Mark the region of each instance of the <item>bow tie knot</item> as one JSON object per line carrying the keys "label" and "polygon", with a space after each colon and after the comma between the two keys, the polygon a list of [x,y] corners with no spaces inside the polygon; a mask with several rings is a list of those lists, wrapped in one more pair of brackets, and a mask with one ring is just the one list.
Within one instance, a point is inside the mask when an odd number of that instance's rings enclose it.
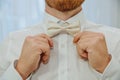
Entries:
{"label": "bow tie knot", "polygon": [[73,36],[77,33],[80,32],[80,22],[78,21],[79,22],[75,22],[71,24],[67,23],[65,23],[61,25],[58,24],[53,22],[49,22],[48,25],[49,25],[48,30],[48,35],[51,37],[53,37],[57,35],[62,32],[65,32]]}

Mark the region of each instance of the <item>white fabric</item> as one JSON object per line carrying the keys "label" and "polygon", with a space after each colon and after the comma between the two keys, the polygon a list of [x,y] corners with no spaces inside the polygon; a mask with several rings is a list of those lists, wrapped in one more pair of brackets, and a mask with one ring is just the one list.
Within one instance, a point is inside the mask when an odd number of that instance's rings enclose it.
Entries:
{"label": "white fabric", "polygon": [[[9,67],[0,78],[0,80],[12,80],[10,79],[18,80],[22,80],[22,78],[19,74],[15,69],[16,64],[15,63],[16,61],[12,63],[11,64]],[[26,80],[30,80],[31,76],[30,77]]]}
{"label": "white fabric", "polygon": [[2,76],[1,78],[0,76],[0,80],[8,80],[12,79],[17,80],[22,80],[22,78],[21,77],[15,69],[13,65],[15,64],[13,63],[11,63],[11,64],[7,70],[6,70]]}
{"label": "white fabric", "polygon": [[[31,80],[119,80],[120,78],[120,39],[119,34],[120,36],[120,30],[115,28],[105,26],[92,23],[86,20],[82,11],[80,13],[66,21],[64,22],[72,23],[79,20],[80,21],[81,31],[89,31],[100,32],[104,34],[106,39],[108,50],[111,55],[112,55],[112,59],[109,64],[106,68],[103,74],[101,74],[94,70],[88,63],[88,62],[83,60],[78,56],[75,45],[73,43],[73,37],[68,34],[64,33],[61,33],[53,38],[52,38],[54,42],[54,47],[55,48],[51,49],[50,59],[49,63],[45,65],[41,64],[40,68],[32,75]],[[1,51],[0,54],[5,57],[1,57],[0,55],[0,78],[2,77],[6,78],[8,76],[6,75],[11,75],[13,78],[8,80],[17,80],[22,79],[19,77],[18,76],[19,79],[16,79],[16,78],[18,74],[13,68],[11,68],[12,63],[17,59],[19,58],[24,40],[26,36],[30,35],[34,35],[42,33],[47,33],[48,23],[48,21],[52,21],[57,23],[60,20],[46,13],[45,14],[45,15],[42,23],[39,24],[35,26],[27,28],[27,29],[11,33],[9,37],[3,45],[1,45],[0,50]],[[15,74],[14,76],[12,76],[11,72],[12,71]],[[10,71],[7,70],[10,69]]]}

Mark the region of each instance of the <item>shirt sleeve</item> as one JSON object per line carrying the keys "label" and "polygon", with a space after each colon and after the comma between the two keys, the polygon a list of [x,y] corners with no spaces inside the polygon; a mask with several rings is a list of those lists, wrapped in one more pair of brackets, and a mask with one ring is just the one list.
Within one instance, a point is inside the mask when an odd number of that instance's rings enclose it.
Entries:
{"label": "shirt sleeve", "polygon": [[[103,79],[106,80],[104,79],[109,78],[109,80],[120,80],[120,39],[118,39],[116,46],[114,48],[112,56],[112,59],[109,64],[106,68],[103,74]],[[119,33],[119,35],[120,35],[120,34]],[[118,36],[117,35],[117,37],[118,37]]]}
{"label": "shirt sleeve", "polygon": [[94,73],[98,79],[99,80],[119,80],[120,78],[120,64],[118,60],[116,60],[116,59],[113,55],[112,58],[110,62],[106,68],[103,73],[100,73],[96,71],[93,69],[92,69]]}
{"label": "shirt sleeve", "polygon": [[113,56],[112,55],[112,60],[111,61],[108,65],[103,73],[102,80],[107,80],[105,79],[112,80],[119,80],[120,78],[120,64],[118,60]]}
{"label": "shirt sleeve", "polygon": [[[0,80],[22,80],[22,78],[18,72],[17,72],[15,68],[15,63],[14,65],[15,61],[16,60],[11,61],[10,62],[8,58],[10,57],[6,54],[9,52],[9,48],[11,41],[11,39],[10,34],[7,39],[3,41],[0,45]],[[30,80],[31,76],[30,77],[26,80]]]}
{"label": "shirt sleeve", "polygon": [[[1,77],[1,80],[8,80],[12,79],[17,80],[22,80],[22,78],[18,72],[16,71],[15,66],[15,62],[13,62],[7,69],[3,74]],[[30,80],[31,76],[27,79],[25,80]]]}

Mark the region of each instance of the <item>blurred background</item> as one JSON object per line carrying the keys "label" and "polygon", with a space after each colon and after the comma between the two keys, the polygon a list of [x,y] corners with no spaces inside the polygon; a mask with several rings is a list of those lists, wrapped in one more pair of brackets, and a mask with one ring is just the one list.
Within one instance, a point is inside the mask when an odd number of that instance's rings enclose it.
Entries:
{"label": "blurred background", "polygon": [[[44,8],[44,0],[0,0],[0,43],[10,32],[14,31],[19,30],[32,25],[37,24],[40,22],[43,16]],[[83,9],[86,16],[89,20],[94,22],[97,23],[120,28],[120,0],[86,0],[84,4],[83,5]]]}

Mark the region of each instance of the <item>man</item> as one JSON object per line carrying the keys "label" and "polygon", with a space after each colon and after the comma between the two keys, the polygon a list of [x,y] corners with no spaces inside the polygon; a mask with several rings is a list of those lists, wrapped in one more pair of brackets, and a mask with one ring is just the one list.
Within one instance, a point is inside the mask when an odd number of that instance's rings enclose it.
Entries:
{"label": "man", "polygon": [[120,38],[118,37],[120,34],[120,30],[118,29],[113,28],[95,24],[90,22],[86,20],[82,11],[82,7],[81,6],[84,1],[85,0],[46,0],[45,16],[43,20],[43,22],[38,25],[28,28],[24,30],[15,32],[10,34],[9,38],[8,38],[0,49],[0,79],[3,80],[58,80],[119,80],[120,78],[120,53],[119,55],[120,49]]}

